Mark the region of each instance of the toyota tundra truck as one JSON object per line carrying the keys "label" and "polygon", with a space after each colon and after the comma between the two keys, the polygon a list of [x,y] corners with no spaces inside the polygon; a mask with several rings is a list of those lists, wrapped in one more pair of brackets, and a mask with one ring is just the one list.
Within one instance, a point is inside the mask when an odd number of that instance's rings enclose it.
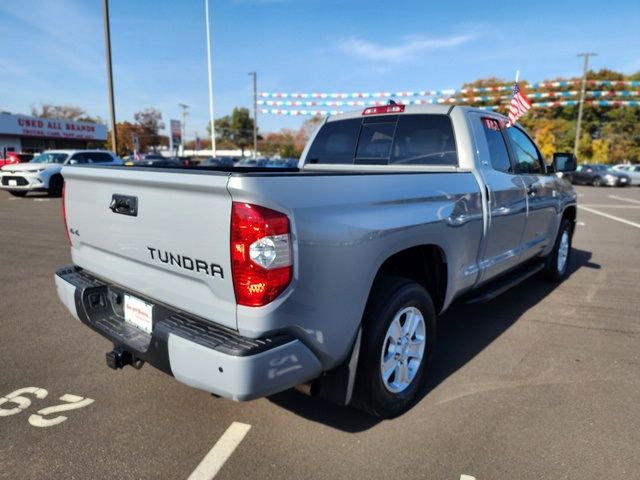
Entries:
{"label": "toyota tundra truck", "polygon": [[59,297],[75,318],[114,343],[106,361],[112,369],[149,363],[189,386],[235,400],[251,400],[298,386],[309,393],[385,418],[395,417],[419,400],[436,344],[436,320],[454,301],[485,302],[535,274],[557,282],[567,276],[576,216],[576,194],[561,172],[576,169],[573,155],[557,153],[549,166],[527,132],[497,113],[459,106],[405,106],[392,103],[327,118],[307,145],[296,168],[283,169],[218,167],[167,170],[141,167],[64,166],[63,214],[73,262],[54,273]]}

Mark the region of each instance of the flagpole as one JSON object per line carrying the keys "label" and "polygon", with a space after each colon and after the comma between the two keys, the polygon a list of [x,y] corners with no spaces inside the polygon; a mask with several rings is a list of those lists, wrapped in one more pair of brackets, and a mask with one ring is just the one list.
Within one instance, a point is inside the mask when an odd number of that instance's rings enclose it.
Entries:
{"label": "flagpole", "polygon": [[206,29],[207,51],[208,77],[209,99],[210,134],[211,138],[211,146],[212,156],[216,158],[216,143],[215,132],[214,109],[213,84],[212,70],[211,53],[210,25],[209,14],[209,0],[205,0],[205,13]]}
{"label": "flagpole", "polygon": [[519,79],[519,76],[520,72],[518,69],[516,72],[515,79],[515,83],[517,83]]}

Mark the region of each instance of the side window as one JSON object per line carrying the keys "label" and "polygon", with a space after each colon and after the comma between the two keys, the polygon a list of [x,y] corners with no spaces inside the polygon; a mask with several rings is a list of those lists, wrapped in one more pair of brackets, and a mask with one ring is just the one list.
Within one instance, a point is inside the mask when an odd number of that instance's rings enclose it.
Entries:
{"label": "side window", "polygon": [[450,118],[446,115],[428,115],[412,114],[399,117],[395,134],[392,152],[389,164],[422,165],[458,165],[458,160],[453,129]]}
{"label": "side window", "polygon": [[516,127],[511,127],[506,130],[511,142],[512,148],[516,159],[516,163],[515,167],[516,173],[525,174],[543,174],[545,171],[542,158],[535,145],[526,134]]}
{"label": "side window", "polygon": [[512,172],[511,165],[507,148],[502,132],[503,128],[501,123],[498,119],[483,117],[482,120],[483,128],[488,145],[491,163],[493,169],[503,172],[508,173]]}
{"label": "side window", "polygon": [[85,154],[88,163],[102,163],[111,162],[112,160],[111,156],[109,154],[102,152],[86,152]]}
{"label": "side window", "polygon": [[69,161],[74,160],[78,163],[76,164],[81,164],[85,163],[84,153],[76,153],[74,154],[73,154],[69,160]]}

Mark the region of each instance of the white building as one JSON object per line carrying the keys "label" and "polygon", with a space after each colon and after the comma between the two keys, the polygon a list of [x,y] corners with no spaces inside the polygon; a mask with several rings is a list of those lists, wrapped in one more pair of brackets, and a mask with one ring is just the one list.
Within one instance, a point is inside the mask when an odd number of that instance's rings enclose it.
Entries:
{"label": "white building", "polygon": [[4,113],[0,113],[0,155],[6,147],[8,151],[23,152],[39,152],[50,149],[78,149],[102,147],[107,138],[107,129],[106,125],[85,122],[78,122],[59,119],[33,117],[24,115]]}

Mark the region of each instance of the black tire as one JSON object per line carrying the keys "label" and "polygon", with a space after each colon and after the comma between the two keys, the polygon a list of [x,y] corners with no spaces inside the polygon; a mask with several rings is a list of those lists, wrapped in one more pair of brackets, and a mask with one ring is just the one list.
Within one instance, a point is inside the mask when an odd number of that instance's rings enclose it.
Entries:
{"label": "black tire", "polygon": [[28,193],[27,191],[23,191],[9,190],[9,193],[14,196],[17,197],[24,197]]}
{"label": "black tire", "polygon": [[[404,278],[388,277],[378,281],[373,290],[363,318],[362,340],[354,394],[352,405],[365,412],[379,418],[394,418],[407,410],[420,398],[436,341],[436,317],[432,301],[428,293],[420,284]],[[407,307],[414,307],[423,315],[425,330],[425,347],[423,356],[418,368],[413,370],[415,374],[404,390],[394,393],[388,389],[383,380],[381,363],[383,348],[387,350],[388,344],[385,340],[389,327],[397,314]]]}
{"label": "black tire", "polygon": [[50,197],[61,197],[62,193],[64,181],[62,175],[54,175],[49,182],[49,187],[48,192]]}
{"label": "black tire", "polygon": [[[542,273],[542,277],[546,280],[554,282],[558,282],[563,280],[568,276],[569,266],[571,258],[573,225],[568,219],[563,218],[561,222],[557,237],[552,252],[548,256],[545,263],[545,267]],[[565,262],[562,268],[559,268],[558,263],[558,258],[560,250],[560,246],[565,232],[568,236],[568,249]]]}
{"label": "black tire", "polygon": [[601,177],[598,176],[594,178],[592,182],[592,186],[597,187],[601,187],[603,184]]}

